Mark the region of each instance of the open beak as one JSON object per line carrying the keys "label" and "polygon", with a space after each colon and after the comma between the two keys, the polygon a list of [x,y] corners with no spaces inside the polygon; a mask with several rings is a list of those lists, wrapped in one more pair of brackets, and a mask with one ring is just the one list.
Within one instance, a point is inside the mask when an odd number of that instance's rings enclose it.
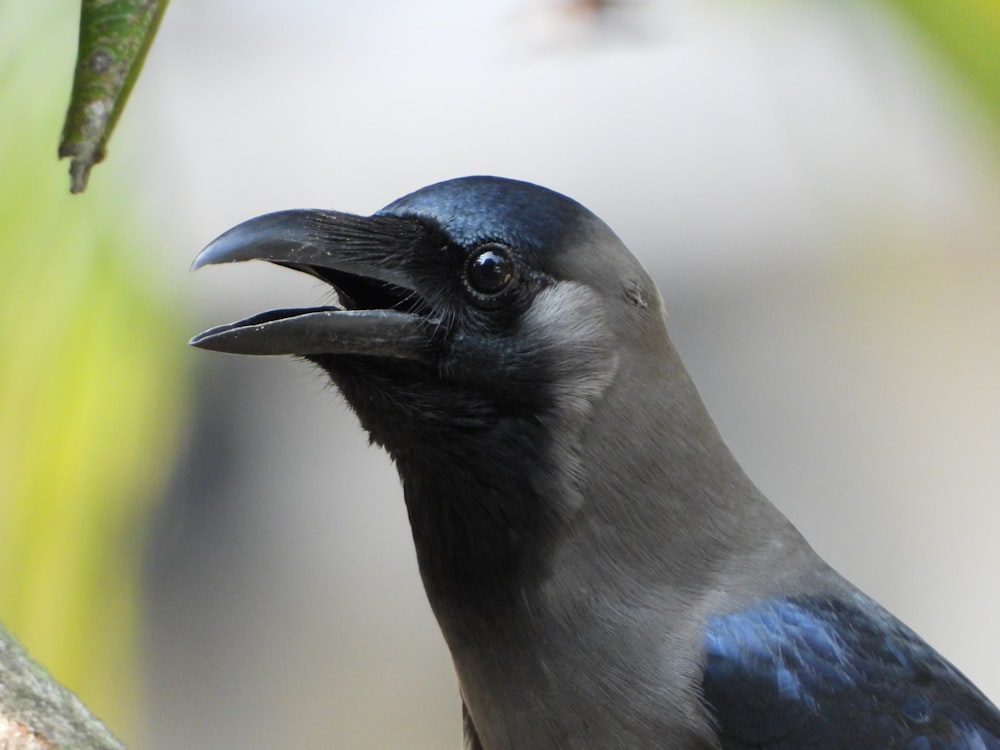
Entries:
{"label": "open beak", "polygon": [[291,210],[264,215],[239,224],[210,243],[196,258],[191,269],[215,264],[253,260],[264,260],[312,274],[334,287],[341,306],[274,310],[204,331],[190,340],[193,346],[221,352],[258,355],[288,355],[351,354],[431,362],[435,351],[434,332],[440,329],[430,309],[417,292],[407,268],[417,250],[427,239],[427,227],[415,219],[381,215],[366,217],[324,210]]}

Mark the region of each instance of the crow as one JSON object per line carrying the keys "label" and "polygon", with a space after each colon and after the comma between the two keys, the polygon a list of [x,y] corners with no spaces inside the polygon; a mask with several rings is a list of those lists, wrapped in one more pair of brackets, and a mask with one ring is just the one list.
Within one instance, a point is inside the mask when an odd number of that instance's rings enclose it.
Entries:
{"label": "crow", "polygon": [[827,565],[747,477],[722,440],[667,334],[662,297],[648,275],[609,227],[579,203],[535,184],[494,177],[467,177],[424,187],[368,217],[323,210],[288,210],[251,219],[220,236],[197,257],[194,266],[262,259],[314,275],[336,290],[339,306],[270,311],[198,334],[191,344],[226,353],[301,356],[324,370],[398,469],[425,590],[453,659],[463,704],[467,748],[475,750],[886,750],[1000,750],[1000,712],[977,688],[917,635]]}

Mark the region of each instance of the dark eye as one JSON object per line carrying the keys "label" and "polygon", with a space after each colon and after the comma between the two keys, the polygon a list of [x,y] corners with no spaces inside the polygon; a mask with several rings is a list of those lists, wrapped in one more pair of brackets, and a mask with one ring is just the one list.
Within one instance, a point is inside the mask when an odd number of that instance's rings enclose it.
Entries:
{"label": "dark eye", "polygon": [[484,295],[493,295],[502,291],[510,284],[514,277],[515,267],[509,251],[505,246],[497,244],[489,244],[478,247],[471,256],[468,262],[466,272],[469,285],[475,291]]}

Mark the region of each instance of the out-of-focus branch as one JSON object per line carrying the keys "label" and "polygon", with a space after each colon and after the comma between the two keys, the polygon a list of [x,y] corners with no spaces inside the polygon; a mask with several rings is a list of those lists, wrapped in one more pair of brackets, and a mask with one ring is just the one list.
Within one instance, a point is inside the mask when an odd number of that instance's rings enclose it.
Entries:
{"label": "out-of-focus branch", "polygon": [[96,717],[92,715],[74,694],[54,680],[43,668],[33,661],[8,632],[0,626],[0,748],[10,750],[125,750],[123,746]]}
{"label": "out-of-focus branch", "polygon": [[85,189],[91,167],[103,159],[108,140],[138,75],[169,0],[82,0],[79,42],[72,94],[59,147],[59,158],[70,157],[71,192],[78,193]]}

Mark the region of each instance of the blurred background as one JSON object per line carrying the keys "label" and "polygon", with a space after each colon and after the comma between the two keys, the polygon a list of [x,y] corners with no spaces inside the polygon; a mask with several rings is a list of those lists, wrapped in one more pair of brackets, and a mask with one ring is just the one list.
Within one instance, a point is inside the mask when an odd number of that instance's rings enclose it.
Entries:
{"label": "blurred background", "polygon": [[423,596],[395,472],[319,374],[292,360],[230,357],[189,350],[184,341],[195,331],[270,307],[315,304],[326,292],[303,276],[261,264],[186,272],[198,249],[229,226],[269,210],[315,206],[367,213],[422,185],[464,174],[489,173],[536,181],[577,198],[613,226],[662,287],[674,339],[729,444],[754,480],[801,528],[821,554],[940,649],[998,702],[1000,698],[1000,506],[1000,14],[991,0],[932,2],[769,0],[624,0],[615,4],[518,0],[354,3],[258,0],[173,1],[103,164],[82,196],[71,197],[55,149],[70,88],[76,33],[73,3],[0,3],[0,523],[0,619],[129,743],[138,747],[458,748],[459,703],[448,657]]}

